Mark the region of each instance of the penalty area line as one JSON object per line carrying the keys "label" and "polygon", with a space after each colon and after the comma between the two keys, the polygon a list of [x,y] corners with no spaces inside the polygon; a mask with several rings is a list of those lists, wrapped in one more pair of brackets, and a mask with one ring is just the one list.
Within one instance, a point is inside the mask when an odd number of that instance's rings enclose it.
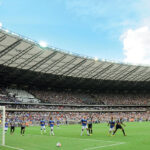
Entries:
{"label": "penalty area line", "polygon": [[115,144],[120,143],[124,143],[120,141],[115,142],[117,141],[102,140],[100,139],[86,139],[82,138],[84,139],[80,138],[76,138],[72,137],[74,138],[70,137],[58,136],[55,137],[62,138],[69,138],[79,140],[94,141],[101,142],[106,142],[117,143]]}
{"label": "penalty area line", "polygon": [[121,142],[123,143],[119,143],[108,145],[100,146],[89,148],[83,149],[86,150],[91,150],[98,149],[106,147],[117,146],[118,145],[125,144],[125,142]]}
{"label": "penalty area line", "polygon": [[[69,137],[61,136],[54,136],[60,138],[64,138],[68,139],[68,138],[77,140],[90,141],[104,142],[109,142],[118,144],[119,143],[124,143],[120,141],[115,142],[117,141],[104,140],[98,139],[92,139],[88,138],[90,139],[86,139],[82,138],[84,139],[80,138]],[[35,134],[27,134],[25,135],[34,136],[41,136],[43,135]],[[48,136],[48,135],[47,134],[47,136]]]}
{"label": "penalty area line", "polygon": [[18,150],[25,150],[23,149],[14,147],[6,145],[1,145],[1,146],[13,149]]}

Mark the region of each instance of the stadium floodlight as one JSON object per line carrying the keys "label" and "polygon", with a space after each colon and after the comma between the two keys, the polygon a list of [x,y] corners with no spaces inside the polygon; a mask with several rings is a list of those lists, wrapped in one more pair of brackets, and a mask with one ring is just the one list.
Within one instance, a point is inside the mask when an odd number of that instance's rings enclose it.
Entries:
{"label": "stadium floodlight", "polygon": [[19,35],[13,32],[11,34],[16,36],[20,36]]}
{"label": "stadium floodlight", "polygon": [[44,41],[40,41],[39,44],[41,47],[47,47],[49,45]]}
{"label": "stadium floodlight", "polygon": [[93,59],[96,61],[98,61],[98,58],[96,57]]}
{"label": "stadium floodlight", "polygon": [[8,33],[10,31],[7,29],[3,30]]}

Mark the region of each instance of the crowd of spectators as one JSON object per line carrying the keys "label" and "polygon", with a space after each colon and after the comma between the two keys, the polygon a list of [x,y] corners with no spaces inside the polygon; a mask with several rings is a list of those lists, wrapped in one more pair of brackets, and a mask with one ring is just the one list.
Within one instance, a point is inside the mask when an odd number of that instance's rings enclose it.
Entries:
{"label": "crowd of spectators", "polygon": [[[143,94],[137,93],[131,94],[124,93],[126,94],[120,93],[101,93],[97,94],[89,93],[82,93],[67,91],[69,92],[63,91],[64,92],[49,91],[31,90],[28,92],[31,93],[33,96],[41,101],[41,103],[58,104],[63,104],[82,105],[86,105],[84,104],[91,105],[133,105],[150,105],[150,94]],[[6,89],[0,89],[0,102],[12,102],[19,103],[21,102],[17,100],[16,95],[11,95],[13,94],[8,93]]]}
{"label": "crowd of spectators", "polygon": [[81,119],[85,116],[88,118],[92,118],[93,122],[93,123],[97,123],[108,122],[113,115],[114,119],[114,120],[119,119],[121,116],[124,120],[125,121],[150,121],[150,112],[144,112],[140,113],[136,112],[130,112],[112,113],[90,113],[70,112],[34,112],[17,112],[11,113],[13,112],[7,112],[6,116],[8,121],[8,119],[12,119],[16,121],[17,122],[23,118],[27,121],[29,121],[33,123],[33,124],[35,123],[39,124],[40,120],[43,119],[47,121],[47,123],[50,118],[51,115],[53,117],[55,121],[59,120],[62,124],[66,122],[66,119],[68,122],[79,123]]}
{"label": "crowd of spectators", "polygon": [[108,94],[96,94],[95,97],[95,103],[103,102],[106,105],[145,105],[150,104],[150,94],[138,94],[140,93],[129,94],[125,93],[127,94],[112,94],[106,93]]}
{"label": "crowd of spectators", "polygon": [[33,95],[39,99],[44,103],[59,104],[81,104],[79,105],[87,104],[92,105],[90,104],[97,105],[95,104],[104,105],[145,105],[150,104],[150,94],[140,94],[136,93],[132,94],[112,94],[108,93],[98,94],[88,94],[80,93],[64,92],[42,91],[31,91]]}
{"label": "crowd of spectators", "polygon": [[35,97],[39,99],[44,103],[59,104],[84,104],[83,99],[82,99],[77,95],[76,95],[71,92],[62,92],[46,91],[39,91],[35,90],[37,91],[30,91]]}
{"label": "crowd of spectators", "polygon": [[[6,108],[13,109],[28,109],[28,112],[19,112],[15,111],[6,113],[6,117],[9,121],[9,119],[13,119],[17,122],[24,118],[28,121],[33,123],[31,124],[39,124],[39,122],[42,118],[48,121],[52,115],[55,121],[59,120],[63,125],[66,121],[72,123],[79,123],[82,117],[86,116],[89,118],[93,118],[94,123],[108,122],[111,116],[113,116],[115,120],[121,117],[126,121],[150,121],[150,113],[146,107],[141,105],[150,105],[150,94],[142,94],[137,93],[131,94],[107,93],[98,93],[100,94],[86,93],[71,92],[62,91],[64,92],[32,90],[29,91],[33,96],[41,101],[41,103],[35,104],[24,104],[19,102],[14,95],[9,94],[6,89],[0,89],[0,102],[13,102],[16,104],[6,104]],[[40,109],[40,112],[34,111],[36,112],[29,111],[29,109]],[[45,109],[55,111],[53,112],[42,112],[42,110],[47,110]],[[102,105],[100,106],[87,106],[89,105]],[[97,112],[99,111],[107,111],[105,112]],[[63,104],[70,104],[68,106]],[[53,103],[55,105],[49,105]],[[132,105],[138,105],[136,106],[130,106]],[[66,109],[69,112],[65,112]],[[77,112],[73,112],[74,109]],[[108,112],[112,110],[114,112]],[[116,106],[121,105],[123,106]],[[130,110],[131,112],[127,111]],[[90,111],[92,112],[85,112]]]}

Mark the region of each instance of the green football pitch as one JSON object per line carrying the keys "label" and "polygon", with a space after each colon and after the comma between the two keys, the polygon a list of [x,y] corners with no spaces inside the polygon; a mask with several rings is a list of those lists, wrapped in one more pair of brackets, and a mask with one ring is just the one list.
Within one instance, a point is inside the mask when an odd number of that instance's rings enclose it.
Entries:
{"label": "green football pitch", "polygon": [[[19,131],[20,133],[20,128],[16,128],[14,135],[10,135],[9,132],[6,135],[6,147],[0,146],[0,150],[33,150],[102,150],[136,150],[150,150],[150,122],[141,122],[143,123],[137,122],[139,123],[126,123],[125,131],[126,131],[127,136],[124,137],[122,131],[120,130],[119,129],[115,136],[108,136],[108,128],[107,124],[101,123],[103,124],[99,124],[93,125],[93,135],[89,136],[86,135],[86,131],[85,131],[83,136],[80,136],[81,129],[81,125],[63,125],[58,128],[56,127],[54,128],[55,136],[49,136],[49,127],[47,127],[47,134],[43,135],[40,134],[40,127],[27,127],[26,130],[25,136],[20,136]],[[63,145],[60,147],[56,147],[56,142],[59,142]]]}

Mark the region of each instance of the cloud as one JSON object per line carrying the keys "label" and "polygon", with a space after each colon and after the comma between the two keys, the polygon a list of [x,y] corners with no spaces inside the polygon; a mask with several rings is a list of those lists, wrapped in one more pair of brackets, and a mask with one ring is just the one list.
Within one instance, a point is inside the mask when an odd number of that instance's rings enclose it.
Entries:
{"label": "cloud", "polygon": [[[65,5],[66,10],[71,14],[73,14],[73,17],[76,17],[85,22],[89,25],[94,32],[99,33],[100,37],[102,34],[105,39],[114,41],[120,45],[120,41],[118,40],[121,34],[121,41],[123,44],[123,53],[124,57],[125,57],[123,61],[126,62],[134,64],[150,64],[150,0],[139,0],[135,1],[129,0],[121,1],[123,0],[116,0],[112,1],[108,0],[62,0]],[[120,48],[119,46],[119,50],[121,50]],[[112,47],[113,49],[113,44]]]}
{"label": "cloud", "polygon": [[123,49],[124,55],[125,57],[124,62],[128,63],[137,64],[150,64],[150,27],[148,26],[144,26],[136,29],[129,29],[122,35],[121,36],[121,40],[123,43]]}
{"label": "cloud", "polygon": [[0,28],[2,28],[2,23],[0,21]]}

